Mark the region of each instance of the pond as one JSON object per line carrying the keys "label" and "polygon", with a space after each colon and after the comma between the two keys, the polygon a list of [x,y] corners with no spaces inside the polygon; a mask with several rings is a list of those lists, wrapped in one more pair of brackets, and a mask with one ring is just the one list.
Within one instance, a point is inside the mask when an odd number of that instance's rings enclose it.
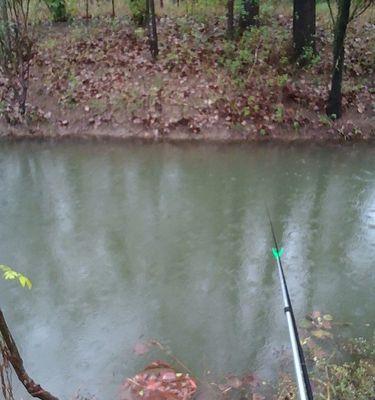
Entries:
{"label": "pond", "polygon": [[20,348],[29,374],[54,394],[68,400],[79,390],[93,394],[99,399],[117,398],[119,387],[124,378],[133,375],[155,357],[166,359],[166,355],[154,352],[140,357],[132,350],[139,340],[156,339],[165,345],[198,376],[209,370],[216,376],[252,371],[267,379],[276,377],[282,365],[281,354],[284,348],[289,356],[289,340],[278,277],[271,251],[272,238],[264,206],[268,204],[279,240],[285,250],[283,260],[297,320],[314,310],[329,312],[338,320],[350,323],[346,334],[353,336],[372,336],[375,313],[373,304],[375,236],[375,146],[334,147],[254,145],[250,146],[95,143],[19,143],[1,142],[0,147],[0,261],[29,276],[34,284],[32,291],[23,290],[14,283],[1,281],[1,305]]}

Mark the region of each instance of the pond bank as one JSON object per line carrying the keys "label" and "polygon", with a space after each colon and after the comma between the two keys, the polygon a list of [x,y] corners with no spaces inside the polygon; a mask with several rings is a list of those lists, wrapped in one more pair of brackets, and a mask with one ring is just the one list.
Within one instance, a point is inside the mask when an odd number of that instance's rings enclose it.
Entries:
{"label": "pond bank", "polygon": [[[364,129],[360,134],[340,130],[339,122],[335,128],[305,128],[296,134],[292,127],[282,129],[272,133],[263,135],[258,133],[241,132],[229,129],[223,126],[219,126],[194,134],[185,128],[175,129],[167,133],[162,134],[156,129],[150,129],[133,125],[123,126],[93,127],[89,129],[81,124],[66,127],[51,124],[33,125],[20,125],[14,126],[0,122],[0,138],[14,140],[66,140],[70,139],[87,140],[97,139],[102,140],[181,143],[186,142],[229,144],[234,143],[314,143],[327,144],[332,143],[337,144],[355,142],[364,142],[371,143],[375,141],[374,121],[370,119]],[[341,127],[346,126],[342,122]]]}
{"label": "pond bank", "polygon": [[[332,67],[330,32],[323,17],[319,17],[319,24],[327,29],[319,28],[318,55],[309,57],[304,68],[290,62],[290,29],[291,17],[280,15],[274,18],[263,18],[261,27],[255,28],[233,41],[226,40],[225,22],[215,16],[203,24],[192,17],[161,17],[159,23],[160,53],[156,63],[151,61],[145,31],[120,18],[109,24],[107,20],[98,18],[88,22],[77,19],[70,23],[39,27],[36,49],[31,67],[26,126],[17,125],[21,119],[16,108],[1,109],[13,125],[8,125],[0,115],[0,135],[15,138],[60,138],[64,137],[133,139],[172,141],[229,142],[281,141],[339,142],[375,139],[374,91],[372,82],[373,68],[370,58],[375,31],[371,23],[353,24],[348,33],[347,48],[351,55],[347,57],[343,93],[344,116],[339,120],[331,121],[326,115],[325,110]],[[7,84],[4,78],[0,83],[0,99],[5,98]]]}

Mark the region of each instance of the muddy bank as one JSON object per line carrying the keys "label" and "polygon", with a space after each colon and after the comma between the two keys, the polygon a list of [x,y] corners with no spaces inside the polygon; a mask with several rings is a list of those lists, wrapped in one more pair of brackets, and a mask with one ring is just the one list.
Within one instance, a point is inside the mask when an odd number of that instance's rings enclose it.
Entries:
{"label": "muddy bank", "polygon": [[294,131],[292,127],[288,129],[284,128],[272,133],[263,135],[258,133],[241,132],[221,126],[210,128],[199,133],[193,134],[187,129],[183,127],[161,134],[158,130],[141,127],[135,125],[123,126],[106,126],[87,128],[88,127],[71,126],[63,127],[54,125],[30,126],[23,125],[13,126],[4,123],[0,124],[0,139],[19,140],[66,140],[70,139],[81,140],[107,140],[153,142],[187,142],[210,143],[261,143],[266,142],[289,143],[341,143],[360,142],[375,143],[375,121],[371,121],[360,134],[350,131],[340,131],[340,127],[336,128],[330,128],[312,129],[306,128],[298,132]]}
{"label": "muddy bank", "polygon": [[[164,17],[159,20],[160,52],[157,62],[151,62],[145,31],[119,19],[113,26],[100,19],[85,24],[78,20],[69,25],[54,25],[40,30],[39,38],[31,68],[26,124],[20,124],[18,109],[4,108],[11,126],[0,114],[0,137],[33,139],[90,138],[139,139],[149,141],[250,142],[278,141],[283,142],[326,142],[369,141],[375,137],[374,91],[372,82],[373,66],[370,60],[375,29],[367,23],[351,27],[347,45],[351,55],[347,57],[343,95],[344,116],[339,121],[331,121],[326,115],[325,110],[332,67],[331,56],[331,40],[328,27],[318,29],[318,55],[310,58],[306,67],[301,68],[290,62],[290,17],[279,16],[275,19],[263,20],[261,28],[252,30],[234,42],[226,40],[224,21],[213,17],[204,24],[190,17],[172,18]],[[7,84],[3,78],[0,88],[0,98],[6,94]]]}

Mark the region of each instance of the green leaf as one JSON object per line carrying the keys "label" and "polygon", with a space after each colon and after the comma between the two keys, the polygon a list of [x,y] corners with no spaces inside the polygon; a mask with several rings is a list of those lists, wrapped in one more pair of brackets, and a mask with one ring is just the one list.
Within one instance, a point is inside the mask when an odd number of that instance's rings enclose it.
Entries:
{"label": "green leaf", "polygon": [[4,272],[3,276],[5,280],[13,280],[18,278],[19,282],[22,287],[26,287],[30,289],[32,288],[32,283],[30,279],[20,273],[17,272],[13,270],[8,266],[1,264],[0,265],[0,270],[4,271]]}
{"label": "green leaf", "polygon": [[30,280],[26,277],[25,276],[20,274],[19,277],[19,281],[22,287],[23,287],[27,286],[30,290],[32,288],[32,284]]}
{"label": "green leaf", "polygon": [[0,265],[0,269],[4,271],[5,272],[11,270],[11,268],[5,265],[1,264]]}
{"label": "green leaf", "polygon": [[332,315],[328,314],[324,314],[326,315],[323,315],[323,319],[327,321],[332,321],[333,319]]}
{"label": "green leaf", "polygon": [[10,270],[4,272],[4,278],[5,280],[9,280],[16,279],[19,275],[16,271]]}

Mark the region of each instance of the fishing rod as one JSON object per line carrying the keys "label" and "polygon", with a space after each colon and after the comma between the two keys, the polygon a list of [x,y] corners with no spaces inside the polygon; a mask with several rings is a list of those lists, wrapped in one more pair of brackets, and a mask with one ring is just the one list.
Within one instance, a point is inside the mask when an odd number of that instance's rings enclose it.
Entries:
{"label": "fishing rod", "polygon": [[279,248],[275,233],[268,209],[267,212],[275,247],[272,250],[273,255],[276,260],[281,284],[284,304],[284,310],[287,320],[290,339],[292,348],[294,365],[300,397],[301,400],[313,400],[313,395],[307,370],[306,363],[302,347],[300,341],[297,326],[291,301],[282,264],[281,259],[284,250],[283,248]]}

